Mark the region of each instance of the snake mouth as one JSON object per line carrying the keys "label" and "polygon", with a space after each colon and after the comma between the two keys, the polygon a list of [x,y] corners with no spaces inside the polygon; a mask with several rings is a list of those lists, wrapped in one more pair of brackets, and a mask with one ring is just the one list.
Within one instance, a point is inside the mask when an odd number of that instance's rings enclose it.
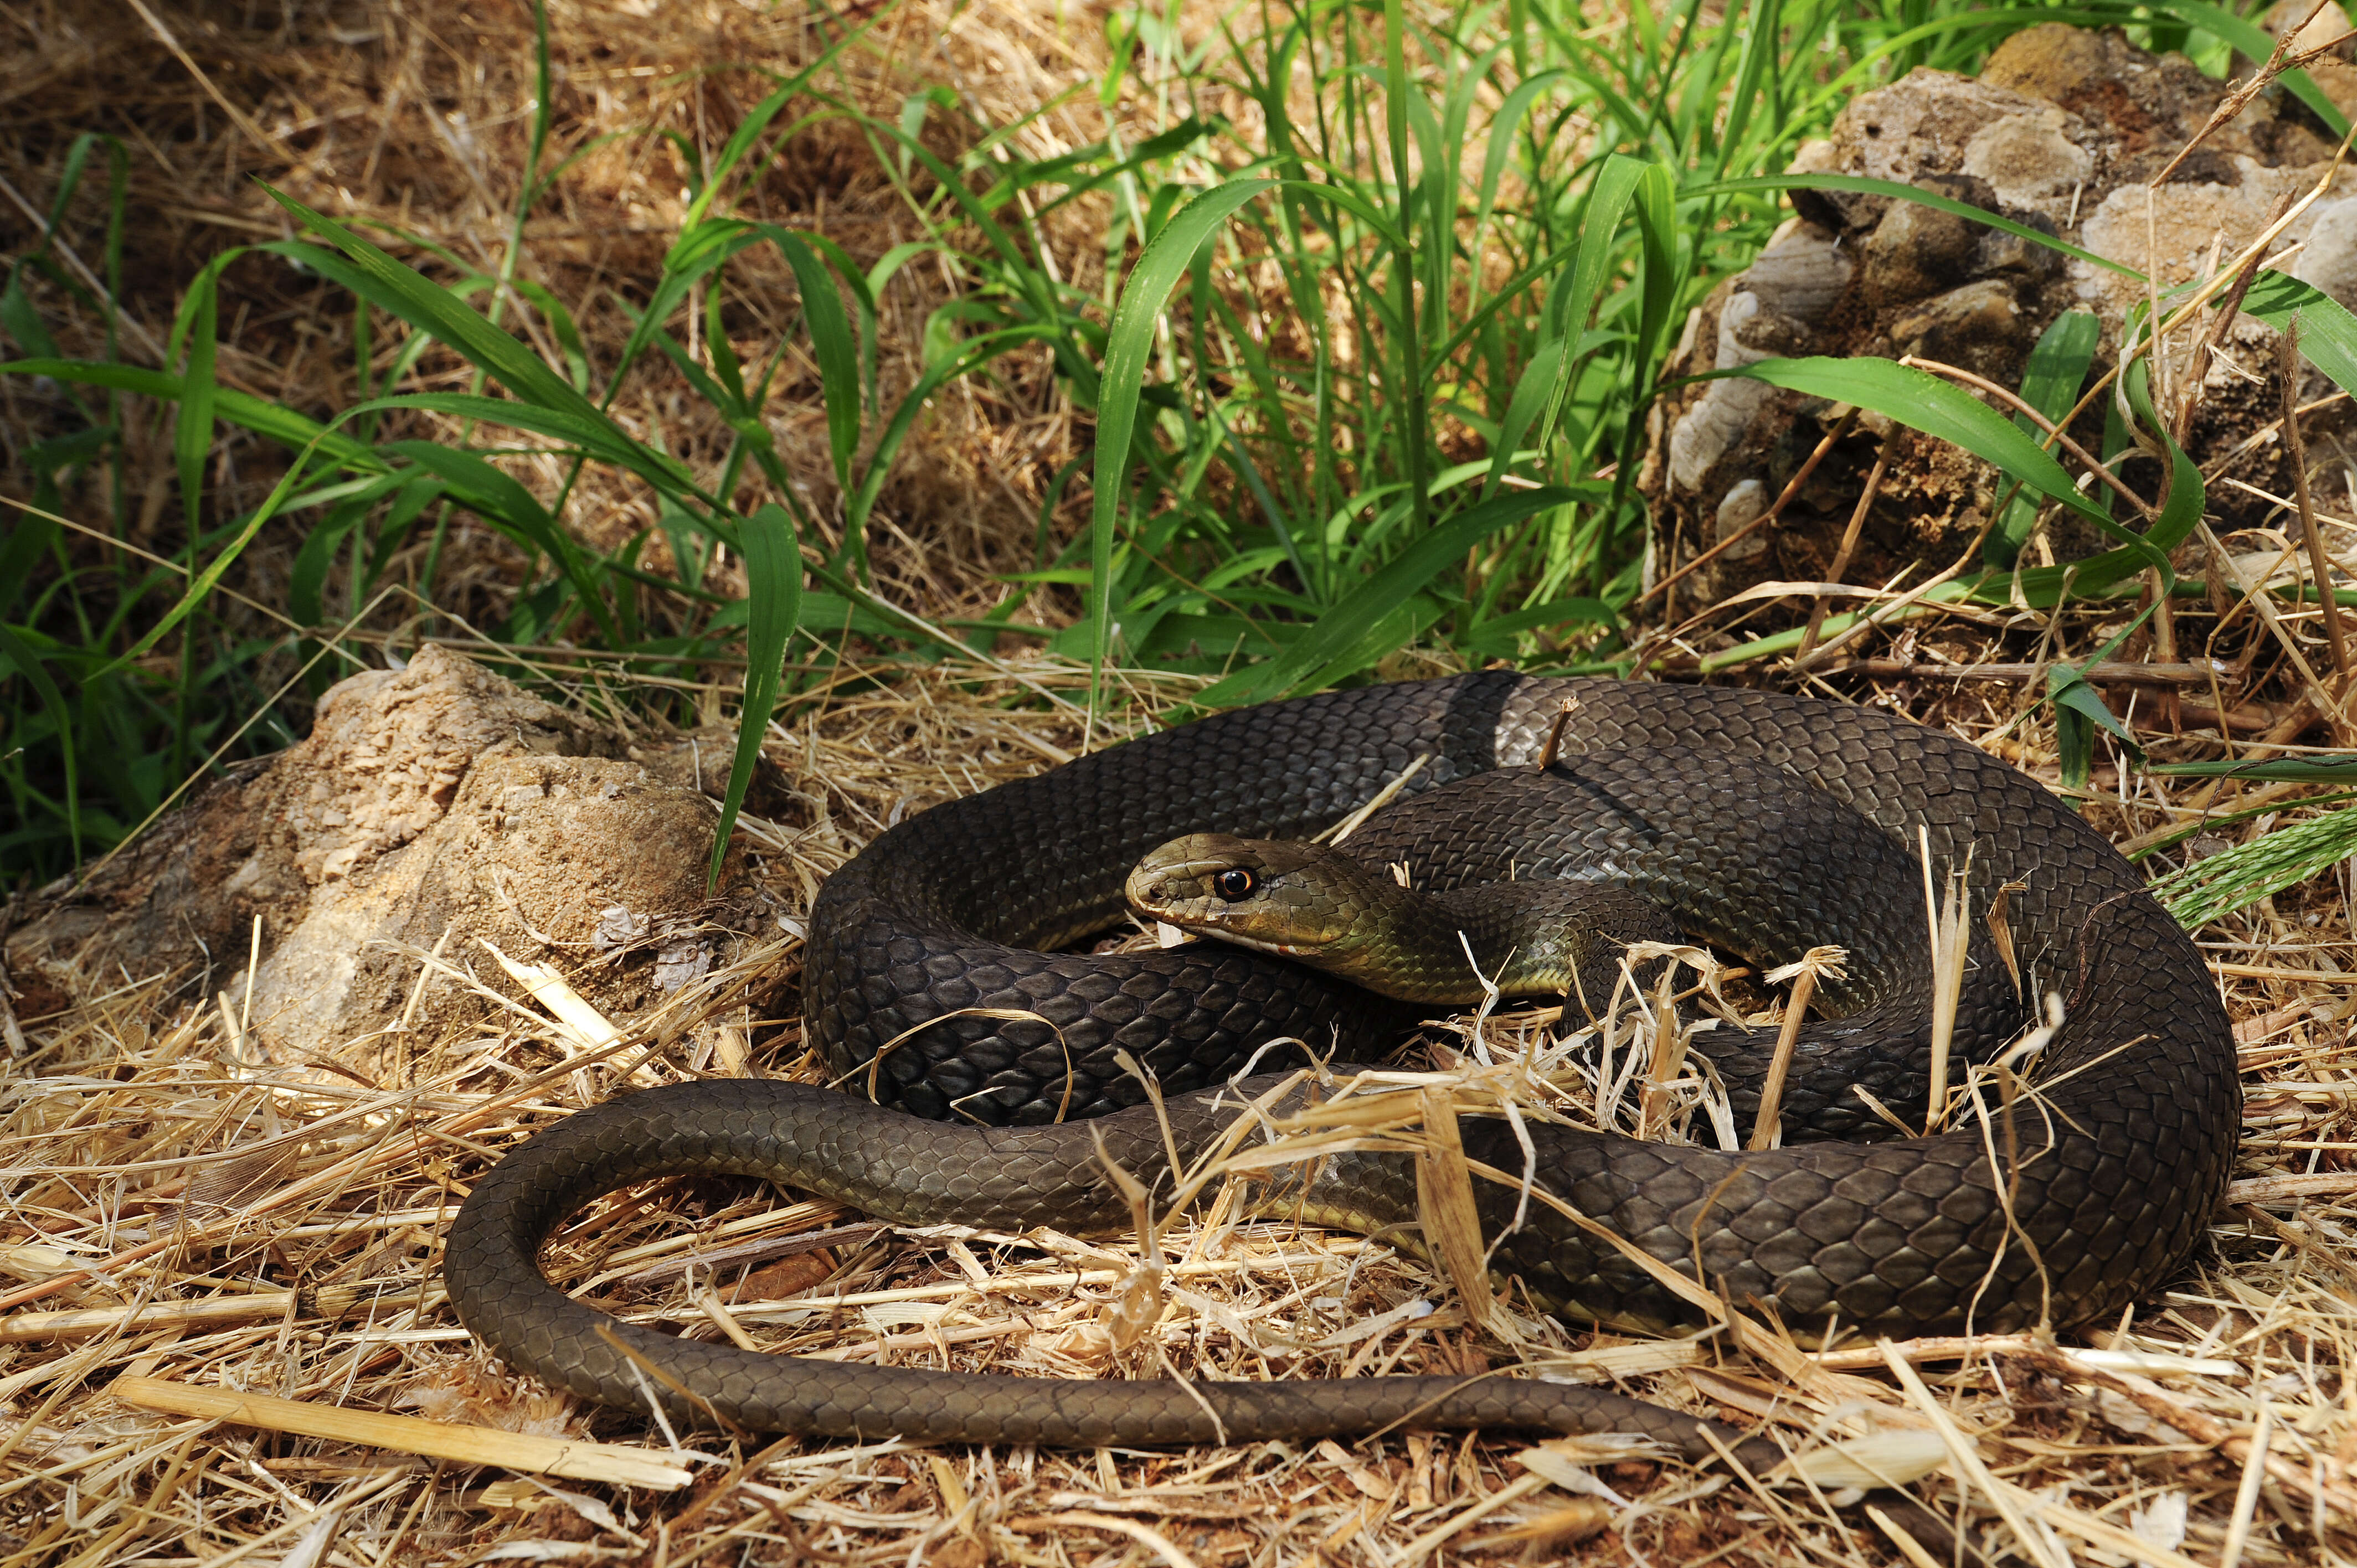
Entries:
{"label": "snake mouth", "polygon": [[1323,951],[1323,948],[1307,944],[1275,942],[1259,940],[1226,928],[1220,928],[1216,933],[1219,940],[1227,944],[1273,955],[1294,959],[1311,957]]}

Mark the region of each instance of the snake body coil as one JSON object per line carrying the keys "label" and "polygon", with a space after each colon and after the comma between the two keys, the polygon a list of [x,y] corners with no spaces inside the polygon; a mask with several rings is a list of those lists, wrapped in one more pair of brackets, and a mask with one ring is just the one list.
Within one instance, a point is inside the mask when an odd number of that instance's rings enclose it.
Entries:
{"label": "snake body coil", "polygon": [[[2203,964],[2131,865],[2043,788],[1957,739],[1879,712],[1768,693],[1486,674],[1339,693],[1212,716],[923,813],[889,830],[826,884],[813,912],[805,971],[809,1037],[884,1103],[792,1084],[716,1082],[638,1093],[575,1115],[513,1152],[477,1185],[449,1234],[444,1273],[461,1319],[500,1357],[590,1399],[639,1405],[651,1388],[602,1326],[697,1400],[742,1425],[825,1434],[1060,1443],[1200,1442],[1366,1431],[1394,1422],[1643,1430],[1699,1454],[1707,1424],[1588,1390],[1511,1378],[1176,1384],[964,1376],[772,1358],[615,1324],[543,1283],[534,1254],[564,1215],[600,1192],[666,1172],[761,1174],[900,1220],[1103,1230],[1128,1213],[1099,1169],[1087,1115],[1127,1169],[1161,1169],[1164,1135],[1114,1056],[1127,1049],[1159,1075],[1183,1158],[1233,1118],[1237,1099],[1209,1092],[1271,1041],[1291,1037],[1362,1056],[1399,1025],[1400,1008],[1283,960],[1213,942],[1132,955],[1057,952],[1119,916],[1125,875],[1144,853],[1187,832],[1307,838],[1428,756],[1401,801],[1362,827],[1349,847],[1372,865],[1407,861],[1420,887],[1565,875],[1634,887],[1694,934],[1772,964],[1827,940],[1852,950],[1852,978],[1808,1035],[1784,1104],[1785,1148],[1738,1155],[1533,1123],[1542,1180],[1577,1210],[1738,1304],[1755,1298],[1796,1329],[1911,1335],[2108,1318],[2184,1263],[2224,1187],[2241,1114],[2231,1032]],[[1928,980],[1920,833],[1936,865],[1969,866],[1978,909],[2006,883],[2010,956],[1981,934],[1957,1024],[1957,1059],[1986,1060],[2054,994],[2065,1014],[2018,1097],[1968,1106],[1935,1136],[1896,1138],[1851,1084],[1920,1126],[1927,1097]],[[1537,1204],[1493,1260],[1545,1305],[1618,1326],[1693,1323],[1695,1309],[1609,1245]],[[1352,1155],[1328,1161],[1300,1199],[1313,1217],[1369,1229],[1415,1222],[1415,1175],[1405,1156]],[[1710,1050],[1745,1126],[1758,1101],[1759,1042],[1738,1036]],[[1468,1155],[1514,1171],[1525,1156],[1503,1123],[1466,1123]],[[1567,698],[1558,768],[1529,768]],[[1491,1234],[1512,1220],[1514,1191],[1480,1198]]]}

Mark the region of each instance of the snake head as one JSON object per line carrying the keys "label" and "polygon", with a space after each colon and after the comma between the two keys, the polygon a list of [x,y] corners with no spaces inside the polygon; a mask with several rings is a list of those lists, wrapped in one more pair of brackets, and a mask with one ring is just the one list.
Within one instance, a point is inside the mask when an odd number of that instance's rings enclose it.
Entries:
{"label": "snake head", "polygon": [[1331,959],[1369,939],[1386,894],[1397,894],[1394,885],[1341,852],[1306,843],[1247,840],[1219,834],[1193,834],[1172,841],[1145,856],[1128,876],[1124,895],[1135,916],[1255,950],[1306,960]]}

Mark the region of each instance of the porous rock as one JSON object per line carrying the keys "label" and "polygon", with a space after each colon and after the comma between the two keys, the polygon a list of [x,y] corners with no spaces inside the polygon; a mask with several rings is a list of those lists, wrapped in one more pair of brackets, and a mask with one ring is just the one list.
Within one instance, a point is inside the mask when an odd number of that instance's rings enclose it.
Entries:
{"label": "porous rock", "polygon": [[486,1004],[479,992],[423,968],[424,954],[511,996],[518,992],[487,948],[559,969],[591,1004],[622,1016],[701,973],[743,934],[776,931],[733,859],[731,898],[707,900],[705,877],[717,811],[696,784],[715,743],[635,745],[446,650],[429,645],[403,669],[357,673],[322,697],[311,736],[277,757],[241,768],[86,875],[46,888],[9,932],[5,953],[20,1015],[49,1011],[130,978],[166,977],[251,1019],[252,1041],[276,1058],[326,1056],[358,1064],[391,1026],[432,1031]]}
{"label": "porous rock", "polygon": [[[2201,274],[2251,239],[2327,171],[2333,148],[2312,113],[2279,90],[2270,90],[2169,168],[2210,118],[2226,87],[2181,59],[2137,50],[2119,34],[2048,23],[2008,38],[1976,80],[1923,69],[1850,103],[1826,140],[1803,148],[1795,171],[1858,175],[1914,186],[1988,209],[2139,270],[2155,263],[2163,288]],[[1867,192],[1794,192],[1795,213],[1749,270],[1717,287],[1688,322],[1668,371],[1684,377],[1778,356],[1917,356],[2016,387],[2039,335],[2066,309],[2092,310],[2104,325],[2097,370],[2113,363],[2127,314],[2146,292],[2133,279],[1936,209]],[[1857,421],[1775,521],[1747,534],[1833,426],[1835,406],[1756,382],[1717,380],[1682,389],[1655,405],[1641,486],[1654,504],[1649,586],[1730,538],[1737,541],[1677,583],[1659,607],[1668,621],[1766,581],[1823,581],[1878,448],[1888,435],[1892,462],[1845,579],[1880,584],[1914,564],[1919,575],[1947,566],[1982,533],[2003,482],[1988,467],[1871,414]],[[2198,459],[2228,449],[2277,414],[2274,329],[2243,317],[2209,370],[2188,443]],[[2308,209],[2284,235],[2294,275],[2357,307],[2357,195],[2332,194]],[[2040,558],[2070,558],[2104,546],[2089,527],[2065,516],[2033,547]],[[2210,499],[2222,528],[2255,521],[2266,504],[2222,486]],[[2236,471],[2248,483],[2281,493],[2289,478],[2272,446]],[[2329,57],[2313,72],[2327,91],[2357,102],[2357,66]],[[2289,0],[2270,25],[2296,26],[2313,6]],[[2100,409],[2073,430],[2092,446],[2102,439]],[[2330,12],[2309,29],[2325,42],[2341,30]]]}

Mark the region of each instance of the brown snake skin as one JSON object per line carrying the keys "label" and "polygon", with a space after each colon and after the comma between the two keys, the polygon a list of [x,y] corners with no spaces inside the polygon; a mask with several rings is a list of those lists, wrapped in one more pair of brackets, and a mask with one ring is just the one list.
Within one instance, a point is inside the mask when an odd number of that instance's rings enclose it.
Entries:
{"label": "brown snake skin", "polygon": [[[1146,850],[1191,831],[1298,838],[1337,820],[1427,753],[1412,789],[1350,843],[1370,864],[1408,859],[1419,887],[1557,875],[1625,883],[1663,905],[1689,932],[1771,964],[1824,940],[1850,947],[1853,976],[1806,1036],[1783,1117],[1788,1147],[1752,1155],[1648,1143],[1529,1120],[1541,1179],[1572,1207],[1739,1305],[1756,1301],[1799,1333],[1941,1334],[2112,1317],[2185,1262],[2226,1182],[2241,1114],[2232,1036],[2205,966],[2129,864],[2045,789],[1957,739],[1880,712],[1764,693],[1495,674],[1336,693],[1212,716],[923,813],[889,830],[826,884],[814,911],[806,963],[809,1036],[845,1071],[912,1028],[874,1072],[879,1100],[774,1081],[707,1081],[632,1094],[574,1115],[522,1144],[477,1184],[448,1234],[444,1276],[461,1320],[508,1363],[597,1402],[710,1411],[747,1427],[848,1436],[1063,1444],[1176,1444],[1362,1433],[1395,1423],[1643,1431],[1695,1457],[1727,1429],[1597,1391],[1513,1376],[1187,1383],[961,1375],[770,1357],[617,1323],[545,1284],[535,1254],[555,1224],[597,1194],[668,1172],[750,1173],[836,1198],[895,1221],[1113,1230],[1129,1212],[1097,1165],[1092,1129],[1132,1172],[1168,1173],[1161,1130],[1111,1057],[1126,1047],[1159,1076],[1183,1159],[1233,1120],[1238,1096],[1217,1088],[1269,1041],[1293,1036],[1348,1057],[1381,1047],[1400,1014],[1319,974],[1217,942],[1120,956],[1055,952],[1115,918],[1125,873]],[[1920,1126],[1928,1089],[1921,829],[1938,865],[1970,864],[1977,912],[2008,881],[2010,936],[2030,995],[2060,994],[2067,1015],[2016,1095],[1985,1091],[1936,1136],[1897,1138],[1847,1088],[1855,1080]],[[1695,1323],[1695,1311],[1607,1244],[1536,1204],[1493,1260],[1550,1309],[1620,1326]],[[1366,1154],[1327,1160],[1301,1198],[1312,1217],[1369,1230],[1415,1224],[1415,1177],[1408,1156]],[[2013,1042],[2025,1015],[2009,972],[1984,933],[1958,1025],[1958,1057],[1984,1062]],[[1757,1105],[1758,1040],[1704,1036],[1747,1128]],[[1505,1123],[1469,1119],[1462,1131],[1471,1158],[1518,1172],[1525,1157]],[[1529,768],[1564,698],[1576,699],[1556,770]],[[1515,1192],[1489,1187],[1480,1203],[1491,1235],[1512,1223]],[[1039,1021],[966,1016],[920,1026],[965,1007],[1027,1010]],[[1065,1097],[1094,1122],[1048,1126]],[[661,1372],[643,1379],[617,1341]]]}

